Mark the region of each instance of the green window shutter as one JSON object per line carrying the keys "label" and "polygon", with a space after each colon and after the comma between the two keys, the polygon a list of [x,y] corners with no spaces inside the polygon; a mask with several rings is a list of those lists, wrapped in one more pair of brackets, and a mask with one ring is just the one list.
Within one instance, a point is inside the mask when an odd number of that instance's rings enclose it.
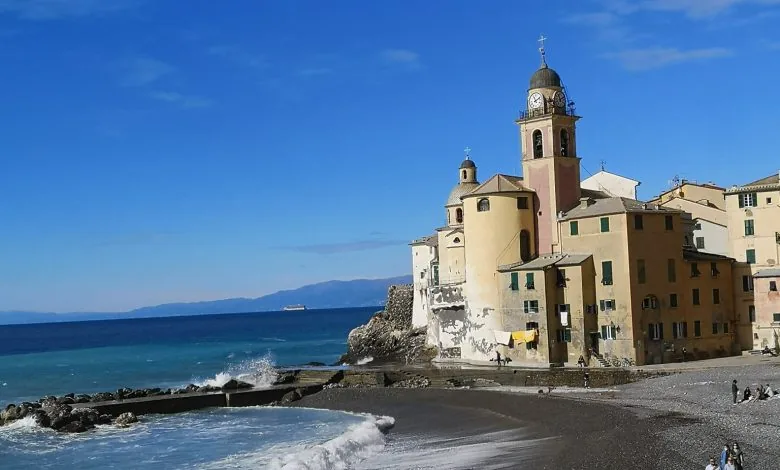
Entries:
{"label": "green window shutter", "polygon": [[602,339],[606,339],[607,337],[607,327],[608,326],[605,325],[601,326],[601,337]]}
{"label": "green window shutter", "polygon": [[745,229],[745,236],[750,236],[754,235],[754,220],[746,220],[744,221]]}
{"label": "green window shutter", "polygon": [[606,310],[605,305],[605,300],[601,300],[599,302],[601,312]]}
{"label": "green window shutter", "polygon": [[658,327],[659,339],[662,340],[664,339],[664,334],[663,323],[658,323]]}
{"label": "green window shutter", "polygon": [[744,199],[743,194],[738,194],[739,208],[743,208],[744,206]]}
{"label": "green window shutter", "polygon": [[755,250],[753,249],[750,249],[746,250],[746,262],[750,264],[755,264],[756,260]]}
{"label": "green window shutter", "polygon": [[609,232],[610,230],[609,217],[602,217],[600,220],[600,224],[601,232]]}
{"label": "green window shutter", "polygon": [[678,338],[678,330],[677,325],[679,325],[675,322],[672,323],[672,328],[673,338]]}
{"label": "green window shutter", "polygon": [[534,273],[526,273],[526,288],[529,289],[534,289]]}
{"label": "green window shutter", "polygon": [[701,325],[700,321],[695,321],[694,324],[694,336],[698,337],[701,336]]}
{"label": "green window shutter", "polygon": [[565,330],[564,328],[564,340],[567,342],[571,342],[571,330],[570,328],[566,328]]}
{"label": "green window shutter", "polygon": [[692,289],[692,301],[693,305],[700,305],[700,295],[698,287],[697,289]]}
{"label": "green window shutter", "polygon": [[578,222],[576,221],[571,221],[570,224],[570,235],[572,235],[573,236],[578,235]]}
{"label": "green window shutter", "polygon": [[615,326],[611,326],[610,328],[611,336],[614,340],[615,339],[617,335],[616,334],[617,327]]}
{"label": "green window shutter", "polygon": [[613,283],[612,274],[612,261],[602,261],[602,280],[603,284],[607,285],[611,285]]}
{"label": "green window shutter", "polygon": [[688,336],[688,331],[687,322],[682,322],[682,326],[683,332],[682,330],[683,336],[682,334],[683,338],[687,338]]}
{"label": "green window shutter", "polygon": [[516,272],[512,272],[511,274],[510,272],[511,286],[511,290],[515,291],[519,290],[519,284],[518,273]]}

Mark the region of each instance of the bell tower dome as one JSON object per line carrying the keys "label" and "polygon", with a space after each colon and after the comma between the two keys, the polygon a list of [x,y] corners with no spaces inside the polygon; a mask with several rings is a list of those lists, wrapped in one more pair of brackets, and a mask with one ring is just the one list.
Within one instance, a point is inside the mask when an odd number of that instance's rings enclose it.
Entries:
{"label": "bell tower dome", "polygon": [[571,209],[580,202],[580,162],[576,150],[576,123],[579,118],[575,113],[574,104],[568,96],[560,75],[548,66],[544,47],[545,37],[541,35],[539,51],[541,58],[541,65],[530,78],[526,104],[516,122],[520,131],[523,175],[525,184],[536,191],[537,203],[535,207],[538,231],[539,254],[560,252],[558,244],[557,215]]}

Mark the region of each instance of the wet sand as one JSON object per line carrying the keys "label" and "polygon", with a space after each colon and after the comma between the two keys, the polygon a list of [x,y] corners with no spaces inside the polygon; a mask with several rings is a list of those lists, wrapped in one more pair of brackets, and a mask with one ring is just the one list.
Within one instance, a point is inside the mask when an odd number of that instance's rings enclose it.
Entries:
{"label": "wet sand", "polygon": [[397,422],[389,434],[385,458],[393,458],[393,453],[409,455],[413,447],[417,460],[402,459],[394,466],[392,462],[368,463],[358,468],[521,469],[594,469],[605,470],[650,467],[669,469],[691,469],[689,461],[666,446],[661,436],[665,430],[692,422],[679,414],[651,412],[639,408],[630,409],[569,398],[466,389],[335,388],[323,391],[296,402],[294,406],[321,408],[393,416]]}

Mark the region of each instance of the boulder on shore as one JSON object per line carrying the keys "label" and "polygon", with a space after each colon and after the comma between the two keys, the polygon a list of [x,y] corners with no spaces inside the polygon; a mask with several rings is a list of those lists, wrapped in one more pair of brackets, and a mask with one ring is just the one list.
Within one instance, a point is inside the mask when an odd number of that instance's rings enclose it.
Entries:
{"label": "boulder on shore", "polygon": [[221,388],[223,391],[234,390],[253,388],[253,385],[249,383],[234,379],[230,379],[229,381],[224,384]]}
{"label": "boulder on shore", "polygon": [[126,412],[119,415],[114,421],[115,424],[122,427],[126,427],[133,423],[138,422],[138,419],[134,413],[130,412]]}
{"label": "boulder on shore", "polygon": [[354,364],[367,358],[372,358],[372,363],[401,363],[406,364],[429,361],[436,353],[425,345],[427,328],[423,327],[417,328],[412,327],[413,293],[413,285],[394,285],[389,288],[387,301],[384,310],[376,313],[367,323],[352,330],[349,334],[347,342],[347,352],[340,359],[339,363]]}

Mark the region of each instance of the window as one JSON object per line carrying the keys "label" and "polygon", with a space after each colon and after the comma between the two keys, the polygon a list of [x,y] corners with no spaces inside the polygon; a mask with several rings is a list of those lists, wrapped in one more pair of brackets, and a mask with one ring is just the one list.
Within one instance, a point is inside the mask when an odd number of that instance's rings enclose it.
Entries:
{"label": "window", "polygon": [[739,208],[748,207],[755,207],[757,200],[757,193],[745,193],[739,195]]}
{"label": "window", "polygon": [[457,208],[456,211],[456,223],[463,223],[463,209],[461,208]]}
{"label": "window", "polygon": [[[539,328],[539,326],[537,322],[527,322],[526,325],[526,330],[535,330]],[[535,339],[534,341],[526,343],[526,349],[530,350],[533,349],[537,349],[537,342]]]}
{"label": "window", "polygon": [[600,300],[600,307],[601,311],[611,311],[615,310],[615,300],[613,299],[607,299],[603,300]]}
{"label": "window", "polygon": [[697,249],[704,249],[705,247],[705,241],[704,237],[695,237],[695,244]]}
{"label": "window", "polygon": [[648,333],[650,340],[658,341],[663,339],[663,323],[652,324],[652,323],[648,325]]}
{"label": "window", "polygon": [[602,285],[613,285],[612,270],[612,261],[602,261]]}
{"label": "window", "polygon": [[532,291],[535,287],[534,286],[534,273],[530,272],[526,274],[526,288]]}
{"label": "window", "polygon": [[715,262],[711,262],[711,275],[713,278],[717,278],[720,273],[717,267],[717,263]]}
{"label": "window", "polygon": [[712,333],[713,335],[717,335],[719,332],[719,325],[717,322],[713,322],[712,325]]}
{"label": "window", "polygon": [[528,197],[524,196],[522,197],[518,197],[517,200],[517,208],[520,209],[527,209],[529,208],[528,203]]}
{"label": "window", "polygon": [[646,281],[646,273],[645,260],[641,259],[637,259],[637,282],[640,284],[644,284]]}
{"label": "window", "polygon": [[754,220],[750,219],[744,221],[744,232],[745,236],[753,236],[755,231],[754,228]]}
{"label": "window", "polygon": [[478,200],[477,205],[477,211],[480,212],[485,212],[490,210],[490,206],[489,199],[487,198],[483,198]]}
{"label": "window", "polygon": [[772,198],[771,197],[767,197],[766,199],[766,203],[769,204],[773,203],[772,202]]}
{"label": "window", "polygon": [[672,324],[673,338],[677,339],[678,338],[687,338],[687,322],[681,322]]}
{"label": "window", "polygon": [[743,275],[742,278],[742,284],[743,292],[752,292],[754,289],[752,276],[748,275]]}
{"label": "window", "polygon": [[602,339],[607,340],[612,340],[616,339],[616,328],[615,326],[607,325],[602,325],[601,328],[601,335]]}
{"label": "window", "polygon": [[571,330],[570,328],[566,328],[564,329],[558,329],[557,332],[557,338],[556,338],[558,342],[571,342]]}
{"label": "window", "polygon": [[656,309],[658,306],[657,298],[653,296],[646,296],[642,301],[642,309]]}
{"label": "window", "polygon": [[670,294],[669,303],[670,308],[674,308],[678,307],[678,298],[677,294],[673,293],[674,294]]}
{"label": "window", "polygon": [[533,143],[533,158],[542,158],[543,154],[543,139],[542,134],[540,130],[535,130],[532,135]]}
{"label": "window", "polygon": [[607,217],[602,217],[600,220],[600,229],[602,233],[609,232],[610,230],[609,218]]}
{"label": "window", "polygon": [[665,229],[668,230],[672,230],[674,229],[673,222],[673,216],[671,215],[666,215],[665,218]]}
{"label": "window", "polygon": [[511,290],[516,291],[520,290],[519,289],[519,283],[518,274],[517,272],[513,272],[511,273],[510,274],[510,286]]}
{"label": "window", "polygon": [[459,237],[455,237],[453,240],[453,243],[458,244],[456,243],[460,243],[460,241],[461,241]]}
{"label": "window", "polygon": [[753,305],[749,305],[748,307],[748,311],[749,321],[752,323],[756,321],[756,313],[755,306]]}
{"label": "window", "polygon": [[776,281],[769,281],[769,291],[773,291],[775,292],[778,290]]}
{"label": "window", "polygon": [[433,285],[438,287],[439,283],[439,266],[437,265],[433,265]]}
{"label": "window", "polygon": [[634,217],[634,225],[636,230],[643,230],[643,216],[640,214],[635,214]]}
{"label": "window", "polygon": [[780,323],[780,313],[773,313],[773,323]]}
{"label": "window", "polygon": [[667,268],[668,280],[671,284],[672,283],[676,282],[676,271],[675,260],[673,259],[668,259],[667,264]]}
{"label": "window", "polygon": [[692,290],[692,301],[693,305],[700,305],[700,296],[699,289],[697,288]]}
{"label": "window", "polygon": [[701,335],[701,322],[699,321],[694,321],[694,336],[696,337],[700,337]]}
{"label": "window", "polygon": [[465,180],[467,179],[467,172],[466,170],[462,170],[462,179]]}
{"label": "window", "polygon": [[756,260],[756,258],[755,249],[750,249],[746,250],[746,262],[749,264],[755,264]]}
{"label": "window", "polygon": [[530,260],[531,256],[531,246],[530,231],[523,229],[525,230],[521,230],[519,239],[520,247],[520,256],[522,261],[526,261]]}
{"label": "window", "polygon": [[719,289],[715,288],[712,292],[713,298],[713,304],[718,305],[716,304],[720,304],[720,294]]}
{"label": "window", "polygon": [[691,277],[699,277],[701,273],[700,272],[698,268],[698,264],[696,263],[691,263]]}
{"label": "window", "polygon": [[538,301],[536,300],[525,300],[524,303],[524,313],[539,313]]}
{"label": "window", "polygon": [[728,322],[724,322],[723,325],[723,332],[724,334],[728,334],[729,332],[729,326]]}
{"label": "window", "polygon": [[565,270],[561,269],[557,269],[557,287],[566,287],[566,277]]}
{"label": "window", "polygon": [[694,226],[694,230],[701,230],[702,228],[701,223],[696,223]]}
{"label": "window", "polygon": [[561,156],[569,156],[569,137],[568,133],[566,129],[561,129],[560,134]]}
{"label": "window", "polygon": [[570,235],[574,236],[578,235],[578,221],[571,221],[569,225],[570,225]]}

